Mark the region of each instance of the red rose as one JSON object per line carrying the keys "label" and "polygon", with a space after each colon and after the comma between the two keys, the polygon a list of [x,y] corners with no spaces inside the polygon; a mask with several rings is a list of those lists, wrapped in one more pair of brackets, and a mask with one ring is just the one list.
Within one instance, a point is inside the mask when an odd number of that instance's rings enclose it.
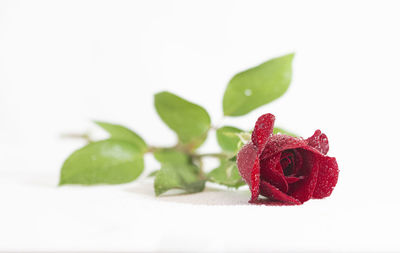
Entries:
{"label": "red rose", "polygon": [[[339,169],[335,158],[326,156],[329,149],[328,139],[320,130],[316,130],[313,136],[307,139],[297,138],[291,136],[280,134],[272,135],[275,118],[273,114],[265,114],[258,119],[252,134],[251,142],[243,147],[239,152],[237,158],[237,164],[241,175],[250,188],[252,196],[249,203],[266,204],[301,204],[311,198],[320,199],[330,195],[337,182],[338,178]],[[259,199],[260,194],[268,199]]]}

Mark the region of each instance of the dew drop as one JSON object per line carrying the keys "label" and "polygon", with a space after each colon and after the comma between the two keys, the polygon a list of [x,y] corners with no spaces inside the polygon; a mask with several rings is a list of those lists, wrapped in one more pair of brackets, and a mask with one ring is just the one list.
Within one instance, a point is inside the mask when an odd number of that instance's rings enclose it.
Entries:
{"label": "dew drop", "polygon": [[252,90],[250,89],[246,89],[244,92],[245,96],[251,96],[252,94]]}

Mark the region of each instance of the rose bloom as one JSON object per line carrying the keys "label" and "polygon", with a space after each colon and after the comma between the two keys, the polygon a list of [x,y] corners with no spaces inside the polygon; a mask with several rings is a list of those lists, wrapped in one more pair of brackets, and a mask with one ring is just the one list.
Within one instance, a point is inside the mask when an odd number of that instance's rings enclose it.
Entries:
{"label": "rose bloom", "polygon": [[[335,158],[326,155],[329,149],[327,136],[319,130],[315,131],[314,135],[307,139],[298,138],[282,134],[273,134],[273,129],[275,118],[273,114],[264,114],[257,121],[252,134],[251,142],[244,146],[239,152],[237,158],[237,164],[241,175],[249,186],[251,191],[251,198],[250,203],[261,204],[290,205],[298,205],[303,203],[311,198],[318,199],[324,198],[330,196],[337,182],[338,178],[339,169]],[[267,198],[259,198],[260,194]]]}

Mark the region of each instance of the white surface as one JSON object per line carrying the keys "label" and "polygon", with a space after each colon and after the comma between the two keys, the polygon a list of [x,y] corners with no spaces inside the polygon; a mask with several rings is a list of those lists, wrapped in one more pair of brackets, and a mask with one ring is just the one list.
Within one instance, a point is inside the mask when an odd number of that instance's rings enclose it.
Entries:
{"label": "white surface", "polygon": [[[398,158],[399,128],[400,43],[398,6],[397,2],[337,1],[328,2],[314,1],[237,2],[231,1],[194,2],[160,1],[1,1],[0,9],[0,251],[75,251],[79,250],[96,251],[263,251],[268,250],[291,251],[400,251],[397,232],[400,210],[398,180],[400,173]],[[278,124],[305,136],[310,136],[317,127],[326,132],[331,144],[330,156],[336,156],[341,170],[338,184],[331,197],[322,201],[312,200],[302,206],[290,207],[251,206],[247,204],[248,192],[244,189],[238,192],[212,188],[201,194],[155,198],[150,181],[143,176],[140,180],[127,185],[88,187],[56,187],[61,163],[72,151],[82,145],[80,141],[59,139],[60,133],[83,132],[89,128],[99,135],[100,131],[89,122],[93,118],[124,124],[131,127],[153,145],[170,145],[175,137],[159,120],[152,106],[152,94],[167,89],[202,105],[209,111],[214,122],[220,122],[222,94],[229,79],[236,72],[255,65],[263,61],[292,51],[296,52],[293,83],[287,94],[277,101],[242,118],[225,119],[223,122],[250,129],[260,113],[271,112],[276,115]],[[147,156],[147,173],[157,168],[157,162]],[[210,151],[217,149],[212,135],[203,150]]]}

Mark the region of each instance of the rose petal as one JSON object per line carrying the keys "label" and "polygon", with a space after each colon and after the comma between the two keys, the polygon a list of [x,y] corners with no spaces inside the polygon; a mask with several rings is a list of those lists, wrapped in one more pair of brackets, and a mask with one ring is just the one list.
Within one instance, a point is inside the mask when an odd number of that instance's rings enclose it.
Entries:
{"label": "rose petal", "polygon": [[240,173],[242,177],[249,186],[251,183],[251,174],[253,167],[255,161],[257,156],[257,150],[255,146],[251,143],[248,144],[242,147],[237,156],[237,165]]}
{"label": "rose petal", "polygon": [[[260,187],[260,194],[266,197],[271,201],[277,201],[282,202],[288,204],[296,205],[301,204],[301,202],[294,198],[284,193],[274,186],[263,180],[261,180]],[[259,200],[257,201],[261,201],[263,200]]]}
{"label": "rose petal", "polygon": [[251,174],[251,182],[250,186],[251,192],[251,200],[259,199],[258,198],[258,197],[260,193],[260,164],[258,156],[257,156],[255,161],[253,167]]}
{"label": "rose petal", "polygon": [[302,203],[310,199],[313,195],[318,179],[319,159],[320,156],[308,150],[299,149],[298,151],[300,152],[303,158],[303,166],[299,173],[300,175],[304,175],[305,177],[304,179],[289,185],[289,195],[297,199]]}
{"label": "rose petal", "polygon": [[237,156],[237,165],[240,173],[242,177],[249,186],[252,194],[252,199],[256,199],[258,197],[259,193],[260,168],[259,160],[257,154],[257,150],[255,146],[251,143],[250,143],[242,147]]}
{"label": "rose petal", "polygon": [[318,199],[330,196],[338,180],[339,169],[335,158],[331,157],[325,157],[323,158],[319,158],[319,170],[317,183],[312,197]]}
{"label": "rose petal", "polygon": [[293,149],[293,151],[295,155],[295,161],[293,171],[293,173],[296,173],[302,168],[303,164],[303,159],[298,150],[297,149]]}
{"label": "rose petal", "polygon": [[268,113],[259,117],[255,125],[252,135],[252,141],[256,146],[258,149],[258,153],[260,154],[264,148],[266,143],[268,139],[272,134],[273,132],[273,128],[275,119],[274,115]]}
{"label": "rose petal", "polygon": [[[292,172],[294,168],[294,164],[292,163],[295,163],[294,156],[292,150],[286,150],[281,153],[280,162],[281,167],[282,165],[283,170],[287,170],[283,172],[285,173],[284,174],[290,173],[288,174],[293,174]],[[274,156],[276,156],[275,154]],[[269,157],[268,159],[270,159]]]}
{"label": "rose petal", "polygon": [[280,164],[281,153],[279,153],[260,162],[260,169],[261,179],[266,181],[273,185],[281,190],[281,191],[286,192],[288,191],[288,184],[285,179],[282,168]]}
{"label": "rose petal", "polygon": [[329,144],[327,136],[324,134],[318,129],[315,132],[312,136],[307,139],[306,140],[307,144],[312,147],[316,149],[325,155],[328,153],[329,149]]}
{"label": "rose petal", "polygon": [[263,160],[285,150],[306,147],[308,146],[304,139],[294,137],[286,135],[280,134],[276,135],[274,135],[269,138],[261,155],[261,160]]}
{"label": "rose petal", "polygon": [[287,183],[290,184],[294,183],[304,178],[302,177],[296,177],[290,176],[285,178]]}

